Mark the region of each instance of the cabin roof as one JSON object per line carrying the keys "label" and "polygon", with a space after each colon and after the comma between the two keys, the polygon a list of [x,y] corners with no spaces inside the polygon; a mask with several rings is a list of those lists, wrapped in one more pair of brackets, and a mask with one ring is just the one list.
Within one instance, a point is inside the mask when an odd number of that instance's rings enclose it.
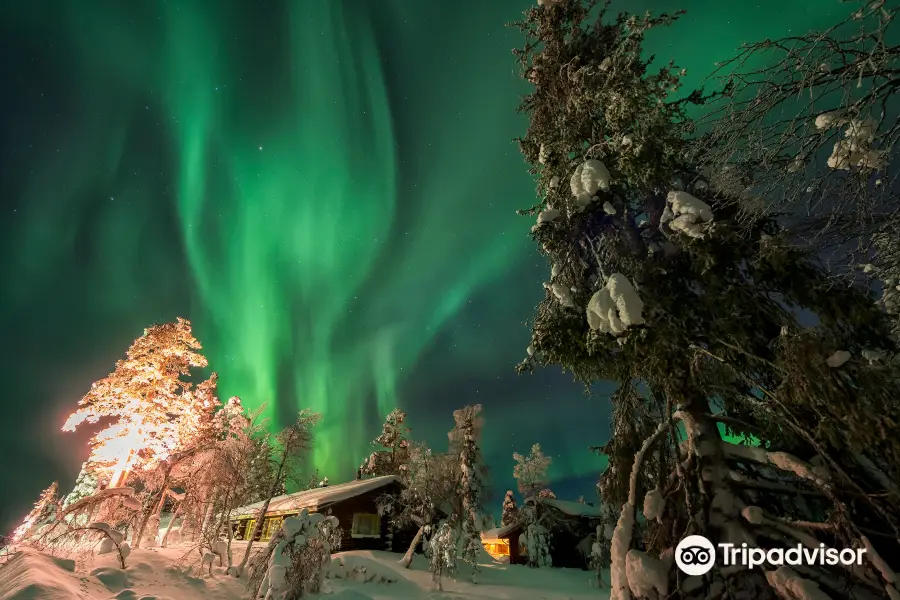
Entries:
{"label": "cabin roof", "polygon": [[[301,491],[272,498],[267,511],[269,513],[307,509],[311,511],[316,511],[339,502],[385,487],[393,483],[399,483],[400,479],[393,475],[369,478]],[[263,506],[264,501],[236,508],[231,511],[231,518],[239,518],[243,516],[255,516]]]}
{"label": "cabin roof", "polygon": [[[553,508],[568,516],[589,519],[598,519],[602,516],[600,507],[593,506],[585,503],[547,498],[541,498],[537,501],[542,504]],[[517,521],[506,526],[493,529],[485,533],[497,538],[507,538],[524,526],[524,522]],[[532,503],[536,500],[529,498],[525,503]]]}
{"label": "cabin roof", "polygon": [[599,518],[602,516],[600,507],[590,505],[585,503],[547,498],[539,499],[542,504],[552,507],[567,515],[575,517]]}

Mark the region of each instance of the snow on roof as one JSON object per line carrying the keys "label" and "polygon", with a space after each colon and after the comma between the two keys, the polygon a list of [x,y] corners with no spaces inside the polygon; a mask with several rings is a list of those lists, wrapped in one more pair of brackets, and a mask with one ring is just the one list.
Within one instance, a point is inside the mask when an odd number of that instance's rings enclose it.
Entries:
{"label": "snow on roof", "polygon": [[[312,489],[275,497],[271,501],[268,508],[269,513],[282,511],[307,509],[313,511],[324,508],[332,504],[346,500],[400,481],[398,477],[390,475],[367,479],[355,480],[350,482]],[[231,513],[231,518],[256,513],[262,508],[264,501],[255,503],[234,509]]]}
{"label": "snow on roof", "polygon": [[496,538],[504,538],[508,536],[513,532],[520,528],[522,523],[517,521],[508,525],[492,530]]}
{"label": "snow on roof", "polygon": [[600,508],[589,504],[578,502],[546,498],[541,500],[542,503],[555,508],[567,515],[576,517],[599,518],[602,516]]}

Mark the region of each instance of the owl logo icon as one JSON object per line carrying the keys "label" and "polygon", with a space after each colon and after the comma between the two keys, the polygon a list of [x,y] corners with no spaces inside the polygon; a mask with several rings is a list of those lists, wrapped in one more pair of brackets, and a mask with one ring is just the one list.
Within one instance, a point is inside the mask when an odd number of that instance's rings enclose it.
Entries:
{"label": "owl logo icon", "polygon": [[711,570],[715,563],[715,548],[711,541],[705,537],[697,535],[685,537],[678,545],[675,551],[675,560],[679,569],[686,574],[692,576],[697,576],[705,574]]}

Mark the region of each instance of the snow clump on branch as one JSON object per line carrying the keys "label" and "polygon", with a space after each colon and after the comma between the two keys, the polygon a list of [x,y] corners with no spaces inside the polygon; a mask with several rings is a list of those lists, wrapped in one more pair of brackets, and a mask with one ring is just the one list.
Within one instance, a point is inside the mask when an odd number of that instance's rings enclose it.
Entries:
{"label": "snow clump on branch", "polygon": [[684,191],[671,191],[667,196],[667,204],[661,218],[661,223],[668,223],[671,229],[680,231],[695,239],[704,239],[707,226],[713,219],[713,214],[710,207],[704,202]]}
{"label": "snow clump on branch", "polygon": [[625,332],[630,326],[644,324],[645,320],[642,315],[643,303],[629,280],[623,275],[619,273],[613,273],[609,278],[605,286],[594,294],[588,304],[586,312],[588,323],[591,329],[617,336]]}
{"label": "snow clump on branch", "polygon": [[839,140],[835,143],[832,154],[826,162],[829,168],[841,170],[849,170],[855,166],[865,170],[881,170],[885,165],[884,152],[880,150],[875,150],[870,147],[874,139],[874,133],[877,125],[873,119],[869,117],[864,119],[852,119],[844,132],[845,139]]}
{"label": "snow clump on branch", "polygon": [[576,198],[576,202],[581,211],[589,205],[598,191],[608,191],[610,187],[610,174],[608,169],[600,160],[590,159],[578,166],[570,179],[570,185],[572,193]]}

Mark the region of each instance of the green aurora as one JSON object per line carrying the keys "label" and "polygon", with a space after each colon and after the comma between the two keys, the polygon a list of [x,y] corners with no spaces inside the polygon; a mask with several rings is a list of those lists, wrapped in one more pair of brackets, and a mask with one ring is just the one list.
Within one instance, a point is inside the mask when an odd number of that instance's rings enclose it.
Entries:
{"label": "green aurora", "polygon": [[[6,49],[22,57],[2,74],[20,99],[4,111],[9,126],[4,141],[4,281],[2,328],[27,351],[4,361],[3,373],[37,373],[39,364],[72,364],[65,393],[22,382],[9,401],[27,433],[11,436],[10,447],[29,448],[26,438],[45,423],[26,407],[40,401],[55,415],[73,404],[94,379],[102,376],[146,323],[184,316],[192,320],[225,396],[238,395],[251,407],[267,403],[273,429],[303,406],[324,412],[313,464],[335,481],[352,476],[383,414],[399,404],[410,412],[416,434],[438,443],[452,424],[449,411],[469,402],[484,402],[491,434],[486,441],[487,458],[497,464],[498,487],[508,485],[512,449],[526,451],[534,440],[553,448],[555,478],[593,477],[600,467],[584,447],[608,436],[607,405],[553,374],[517,379],[510,372],[527,343],[526,321],[539,297],[546,268],[528,240],[529,223],[513,212],[532,203],[533,187],[511,138],[524,132],[525,120],[514,111],[523,90],[509,49],[520,44],[518,32],[503,27],[532,3],[522,0],[420,2],[416,0],[176,1],[37,1],[0,7]],[[627,4],[630,11],[689,9],[684,21],[648,41],[661,59],[676,58],[697,85],[716,59],[725,58],[740,41],[822,26],[842,10],[837,0],[733,2],[643,0]],[[49,467],[47,457],[0,467],[0,475],[18,476],[37,465],[42,478],[74,479],[74,458]],[[36,477],[18,504],[46,485]],[[595,415],[573,424],[571,414]]]}

